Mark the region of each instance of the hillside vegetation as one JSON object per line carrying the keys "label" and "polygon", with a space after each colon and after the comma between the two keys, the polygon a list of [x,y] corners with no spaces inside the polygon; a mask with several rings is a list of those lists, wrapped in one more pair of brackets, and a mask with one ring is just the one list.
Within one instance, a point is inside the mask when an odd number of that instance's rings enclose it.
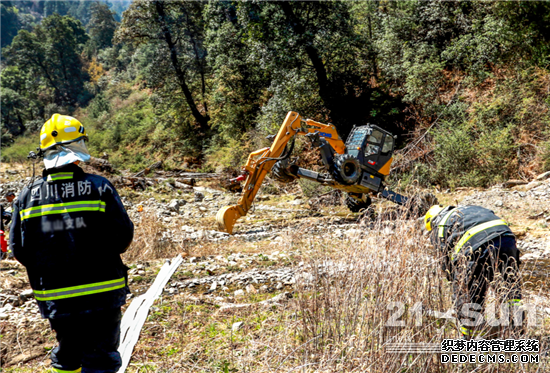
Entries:
{"label": "hillside vegetation", "polygon": [[117,167],[136,171],[162,158],[167,168],[236,169],[249,151],[262,144],[264,136],[275,132],[289,109],[324,123],[333,122],[344,139],[353,124],[376,123],[397,135],[401,150],[395,165],[394,179],[446,187],[491,185],[506,179],[530,179],[539,172],[550,169],[549,119],[548,114],[550,79],[548,71],[550,5],[545,2],[446,2],[442,1],[296,2],[179,1],[171,2],[137,0],[132,2],[96,2],[76,1],[2,2],[2,161],[22,160],[34,143],[41,124],[55,112],[74,115],[84,123],[91,135],[90,148],[95,156],[107,154]]}
{"label": "hillside vegetation", "polygon": [[[132,293],[123,311],[133,299],[149,289],[166,259],[181,255],[185,258],[150,310],[126,372],[159,372],[348,372],[485,373],[548,372],[550,336],[550,247],[549,230],[550,173],[534,178],[550,168],[550,3],[489,1],[303,1],[34,1],[1,1],[1,138],[0,191],[20,193],[42,165],[19,164],[38,144],[40,126],[54,113],[73,115],[83,123],[89,135],[89,150],[97,159],[83,168],[112,179],[135,226],[134,241],[122,259],[130,268],[128,279]],[[266,136],[275,133],[289,110],[311,119],[334,124],[344,139],[354,125],[377,124],[396,135],[398,147],[388,185],[407,196],[433,191],[441,204],[475,204],[491,209],[510,225],[522,254],[523,300],[533,313],[523,337],[540,341],[539,363],[442,364],[438,353],[393,353],[391,343],[430,343],[437,348],[444,339],[462,337],[453,312],[452,286],[440,268],[441,257],[410,213],[373,194],[370,208],[355,214],[345,208],[345,194],[304,179],[281,186],[268,174],[249,213],[238,221],[232,235],[219,231],[215,216],[222,207],[236,204],[241,194],[221,189],[228,174],[236,175],[251,151],[269,145]],[[8,373],[46,372],[56,340],[47,320],[41,319],[24,266],[7,259],[0,269],[0,371]],[[300,164],[319,170],[318,156],[303,138],[295,142]],[[503,290],[492,284],[487,306],[500,309]],[[508,328],[490,331],[502,339],[510,337]],[[110,239],[98,232],[98,245]],[[145,177],[130,177],[142,169]]]}

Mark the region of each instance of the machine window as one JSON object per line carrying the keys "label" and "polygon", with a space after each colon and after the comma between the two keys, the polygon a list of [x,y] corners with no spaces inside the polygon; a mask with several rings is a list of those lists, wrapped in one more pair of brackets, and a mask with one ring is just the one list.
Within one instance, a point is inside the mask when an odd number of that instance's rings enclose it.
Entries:
{"label": "machine window", "polygon": [[383,133],[377,130],[374,130],[371,135],[368,136],[367,140],[368,142],[373,144],[380,145],[382,141]]}
{"label": "machine window", "polygon": [[382,148],[382,153],[387,153],[392,151],[393,149],[394,144],[394,140],[392,136],[388,135],[386,135],[386,136],[383,147]]}
{"label": "machine window", "polygon": [[372,144],[368,143],[365,148],[365,156],[367,156],[367,157],[374,154],[378,154],[379,150],[379,146],[377,145]]}

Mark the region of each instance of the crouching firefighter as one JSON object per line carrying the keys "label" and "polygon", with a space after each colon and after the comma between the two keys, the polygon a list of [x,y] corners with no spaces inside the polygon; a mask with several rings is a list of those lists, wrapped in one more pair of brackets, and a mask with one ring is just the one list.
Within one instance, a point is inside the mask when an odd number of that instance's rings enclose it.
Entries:
{"label": "crouching firefighter", "polygon": [[461,326],[461,331],[465,340],[477,337],[489,337],[488,331],[495,332],[498,328],[490,329],[487,324],[485,309],[485,304],[488,287],[495,279],[495,291],[503,303],[499,320],[500,325],[516,336],[522,332],[524,317],[521,305],[521,287],[519,273],[520,260],[515,237],[506,222],[487,209],[477,206],[450,206],[445,208],[437,205],[431,207],[424,217],[425,228],[431,232],[431,241],[442,257],[442,266],[448,280],[452,282],[454,303]]}
{"label": "crouching firefighter", "polygon": [[44,157],[45,170],[42,177],[33,181],[23,189],[14,207],[10,238],[10,242],[15,258],[26,267],[30,283],[43,318],[48,318],[59,345],[51,352],[52,372],[116,372],[121,365],[121,357],[117,351],[120,336],[121,306],[125,303],[129,289],[127,283],[127,268],[123,263],[120,256],[132,243],[134,228],[113,185],[106,178],[85,173],[77,164],[90,160],[90,156],[86,147],[87,134],[81,123],[72,117],[55,114],[43,126],[40,132],[40,150]]}

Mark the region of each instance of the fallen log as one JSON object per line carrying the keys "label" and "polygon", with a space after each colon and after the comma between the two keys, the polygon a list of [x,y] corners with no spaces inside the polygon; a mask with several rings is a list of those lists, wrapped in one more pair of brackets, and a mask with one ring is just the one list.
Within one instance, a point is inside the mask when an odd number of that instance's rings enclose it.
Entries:
{"label": "fallen log", "polygon": [[141,177],[147,174],[153,170],[157,169],[161,167],[163,162],[161,161],[159,161],[152,164],[144,169],[132,176],[135,177]]}
{"label": "fallen log", "polygon": [[103,172],[109,173],[112,174],[116,173],[116,171],[114,167],[107,160],[99,158],[92,157],[89,159],[91,160],[86,163],[87,165]]}
{"label": "fallen log", "polygon": [[157,185],[161,183],[166,183],[173,187],[180,189],[192,190],[192,189],[195,184],[195,179],[189,178],[180,178],[176,179],[168,178],[159,178],[137,177],[128,177],[120,176],[122,177],[111,178],[111,182],[116,186],[125,186],[134,189],[140,188],[145,190],[147,186],[152,186]]}
{"label": "fallen log", "polygon": [[525,181],[521,180],[509,180],[505,182],[504,181],[503,186],[504,188],[508,188],[516,186],[524,185],[529,184]]}
{"label": "fallen log", "polygon": [[199,173],[187,172],[178,173],[180,177],[188,178],[207,179],[216,179],[221,178],[224,176],[222,174],[216,173]]}

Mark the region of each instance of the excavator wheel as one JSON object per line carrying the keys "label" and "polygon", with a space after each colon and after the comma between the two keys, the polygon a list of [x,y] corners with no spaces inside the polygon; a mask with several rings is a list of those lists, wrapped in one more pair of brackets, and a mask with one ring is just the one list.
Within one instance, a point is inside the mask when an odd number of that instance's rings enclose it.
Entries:
{"label": "excavator wheel", "polygon": [[288,158],[276,162],[271,170],[271,174],[272,178],[281,183],[289,183],[298,178],[288,170],[288,167],[292,167]]}
{"label": "excavator wheel", "polygon": [[[367,197],[365,201],[356,199],[348,194],[346,198],[346,205],[351,212],[359,212],[368,208],[372,203],[370,196],[367,196]],[[358,196],[361,197],[363,196]]]}
{"label": "excavator wheel", "polygon": [[356,183],[360,178],[362,173],[360,164],[358,159],[350,154],[344,154],[335,158],[334,165],[333,176],[336,181],[341,184],[347,185],[351,185]]}

